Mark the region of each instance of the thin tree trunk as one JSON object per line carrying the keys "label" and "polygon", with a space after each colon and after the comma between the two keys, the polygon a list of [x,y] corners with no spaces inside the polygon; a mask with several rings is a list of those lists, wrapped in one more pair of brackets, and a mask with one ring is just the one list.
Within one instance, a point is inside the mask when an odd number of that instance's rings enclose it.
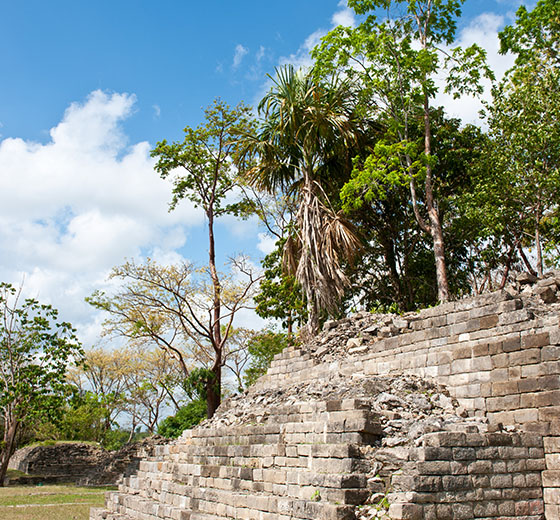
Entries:
{"label": "thin tree trunk", "polygon": [[396,266],[396,261],[394,249],[394,242],[392,238],[388,238],[380,237],[383,246],[385,261],[389,269],[389,277],[395,292],[395,298],[401,310],[405,308],[406,304],[404,300],[401,281]]}
{"label": "thin tree trunk", "polygon": [[316,302],[312,294],[309,294],[307,299],[308,321],[306,327],[308,336],[308,340],[309,339],[316,335],[319,329],[319,317]]}
{"label": "thin tree trunk", "polygon": [[540,203],[538,203],[535,219],[536,220],[535,225],[535,241],[537,260],[537,275],[539,278],[543,278],[543,267],[542,246],[541,242],[539,226],[540,220]]}
{"label": "thin tree trunk", "polygon": [[506,285],[509,274],[511,268],[511,264],[513,257],[513,255],[517,242],[514,242],[510,247],[507,254],[506,258],[505,267],[499,289],[504,289],[505,285]]}
{"label": "thin tree trunk", "polygon": [[529,261],[524,252],[520,242],[518,242],[517,245],[518,251],[529,273],[535,276],[537,276],[537,274],[531,265]]}
{"label": "thin tree trunk", "polygon": [[212,418],[221,401],[221,378],[222,350],[223,348],[221,334],[221,286],[216,267],[215,252],[215,242],[213,224],[214,219],[213,206],[207,213],[209,230],[209,264],[211,277],[213,285],[212,332],[212,344],[215,354],[214,364],[212,368],[212,372],[214,376],[214,381],[207,381],[207,417]]}
{"label": "thin tree trunk", "polygon": [[213,377],[208,380],[206,385],[207,399],[207,417],[211,419],[220,404],[221,398],[221,356],[217,356],[212,371]]}
{"label": "thin tree trunk", "polygon": [[131,430],[127,442],[126,440],[126,444],[130,444],[132,441],[134,437],[137,424],[136,423],[136,418],[133,414],[133,418],[131,426]]}
{"label": "thin tree trunk", "polygon": [[[425,194],[426,200],[426,206],[430,222],[430,232],[432,237],[435,260],[438,291],[438,299],[441,303],[449,301],[449,292],[446,268],[443,232],[438,212],[434,202],[432,175],[432,168],[428,160],[426,167]],[[425,154],[429,159],[431,155],[431,128],[429,110],[429,102],[427,93],[425,91],[424,96],[424,116],[425,148]]]}
{"label": "thin tree trunk", "polygon": [[15,442],[18,426],[17,421],[11,420],[5,426],[6,429],[4,433],[4,444],[1,452],[0,463],[0,487],[4,487],[4,482],[7,472],[9,461],[13,453],[15,446]]}

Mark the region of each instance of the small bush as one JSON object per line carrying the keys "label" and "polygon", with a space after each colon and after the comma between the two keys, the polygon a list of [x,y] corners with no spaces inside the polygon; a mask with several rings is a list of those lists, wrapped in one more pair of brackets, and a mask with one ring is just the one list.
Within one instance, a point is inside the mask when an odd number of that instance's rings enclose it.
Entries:
{"label": "small bush", "polygon": [[207,406],[205,400],[200,398],[192,401],[184,407],[180,408],[178,412],[173,416],[168,417],[161,422],[158,426],[158,433],[163,436],[169,438],[178,438],[184,430],[192,428],[200,423],[207,416]]}

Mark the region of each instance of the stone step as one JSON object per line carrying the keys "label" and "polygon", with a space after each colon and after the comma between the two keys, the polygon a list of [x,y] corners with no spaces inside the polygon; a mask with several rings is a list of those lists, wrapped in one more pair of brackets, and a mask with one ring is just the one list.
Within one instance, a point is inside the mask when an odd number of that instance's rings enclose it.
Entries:
{"label": "stone step", "polygon": [[247,497],[236,495],[225,501],[199,501],[200,510],[191,512],[190,520],[221,520],[225,519],[250,520],[264,518],[287,520],[346,520],[355,519],[353,506],[334,504],[318,501],[296,499],[285,497],[256,495]]}
{"label": "stone step", "polygon": [[158,520],[162,519],[183,520],[190,520],[190,500],[186,497],[178,497],[186,501],[185,505],[180,506],[162,503],[156,499],[150,498],[144,496],[127,494],[120,492],[113,492],[107,499],[106,506],[110,514],[121,514],[123,519],[129,518],[142,518],[142,520]]}
{"label": "stone step", "polygon": [[109,512],[102,508],[95,508],[91,507],[90,510],[90,520],[134,520],[134,518],[129,516],[123,515],[122,514]]}
{"label": "stone step", "polygon": [[[194,492],[195,496],[194,501],[200,510],[191,511],[184,507],[176,507],[160,502],[157,497],[149,498],[118,493],[112,493],[107,505],[108,511],[92,509],[91,520],[126,520],[139,517],[145,520],[159,520],[168,519],[177,520],[230,519],[245,519],[260,518],[260,512],[265,511],[278,518],[285,516],[294,520],[341,520],[351,517],[353,506],[345,504],[339,504],[326,501],[320,490],[316,490],[309,499],[293,497],[280,497],[276,494],[250,494],[212,489],[197,488]],[[348,493],[352,491],[360,492],[360,500],[366,499],[362,490],[344,490]]]}

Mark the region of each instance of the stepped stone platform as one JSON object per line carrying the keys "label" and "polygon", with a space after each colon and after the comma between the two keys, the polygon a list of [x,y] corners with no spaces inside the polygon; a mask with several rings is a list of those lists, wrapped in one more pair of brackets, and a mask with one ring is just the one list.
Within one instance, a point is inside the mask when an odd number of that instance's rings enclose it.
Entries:
{"label": "stepped stone platform", "polygon": [[560,358],[559,304],[560,272],[541,280],[520,279],[517,287],[400,316],[360,313],[336,322],[326,322],[323,332],[306,345],[290,348],[276,356],[269,370],[247,393],[225,400],[214,418],[185,433],[174,443],[157,447],[152,455],[141,461],[136,474],[123,478],[118,491],[108,494],[105,509],[92,509],[91,520],[203,520],[236,519],[256,520],[485,519],[560,519]]}
{"label": "stepped stone platform", "polygon": [[137,442],[131,443],[116,451],[107,451],[97,444],[77,442],[61,442],[50,445],[37,445],[24,447],[16,451],[10,460],[9,468],[21,471],[28,475],[11,480],[7,483],[30,484],[68,482],[73,482],[79,485],[94,486],[115,485],[122,476],[136,473],[140,460],[153,455],[155,445],[167,444],[168,440],[160,436],[152,436]]}

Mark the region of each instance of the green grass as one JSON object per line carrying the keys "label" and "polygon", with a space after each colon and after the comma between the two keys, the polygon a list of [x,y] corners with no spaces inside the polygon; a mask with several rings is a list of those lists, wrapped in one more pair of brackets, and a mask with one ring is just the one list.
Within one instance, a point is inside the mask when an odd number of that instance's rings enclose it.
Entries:
{"label": "green grass", "polygon": [[19,477],[28,476],[26,473],[18,470],[12,469],[8,469],[7,472],[6,477],[9,478],[14,478]]}
{"label": "green grass", "polygon": [[86,488],[69,485],[47,485],[43,486],[17,486],[0,488],[0,520],[88,520],[90,507],[99,507],[103,505],[106,491],[113,488]]}

